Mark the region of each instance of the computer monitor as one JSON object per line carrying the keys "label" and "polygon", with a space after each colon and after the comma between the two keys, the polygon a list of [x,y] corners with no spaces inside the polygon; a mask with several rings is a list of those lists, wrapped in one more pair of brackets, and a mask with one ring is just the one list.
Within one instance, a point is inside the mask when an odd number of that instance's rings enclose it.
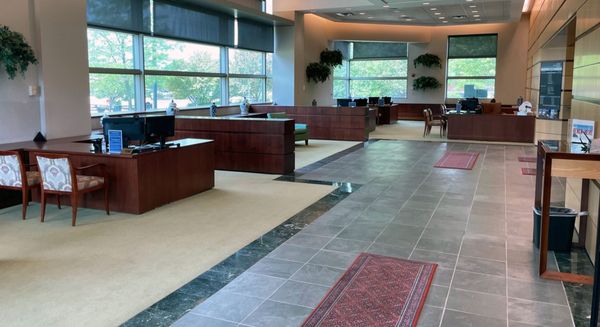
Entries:
{"label": "computer monitor", "polygon": [[351,99],[339,98],[341,99],[337,99],[337,106],[340,107],[347,107],[349,106],[349,102],[351,102]]}
{"label": "computer monitor", "polygon": [[377,105],[380,98],[378,97],[369,97],[368,99],[368,103],[371,105]]}
{"label": "computer monitor", "polygon": [[359,107],[363,107],[367,106],[367,104],[368,100],[366,98],[362,98],[360,99],[355,99],[354,102],[356,102],[356,106]]}
{"label": "computer monitor", "polygon": [[107,117],[102,120],[104,138],[108,148],[108,130],[118,130],[122,131],[123,141],[123,147],[127,147],[131,141],[145,141],[145,122],[144,118],[134,117]]}
{"label": "computer monitor", "polygon": [[391,97],[383,97],[384,103],[385,104],[391,104]]}
{"label": "computer monitor", "polygon": [[145,142],[147,143],[159,141],[161,146],[161,147],[165,147],[166,139],[175,135],[175,116],[165,115],[158,116],[145,116]]}
{"label": "computer monitor", "polygon": [[465,110],[469,112],[474,112],[478,110],[479,102],[478,98],[469,98],[461,101],[462,110]]}

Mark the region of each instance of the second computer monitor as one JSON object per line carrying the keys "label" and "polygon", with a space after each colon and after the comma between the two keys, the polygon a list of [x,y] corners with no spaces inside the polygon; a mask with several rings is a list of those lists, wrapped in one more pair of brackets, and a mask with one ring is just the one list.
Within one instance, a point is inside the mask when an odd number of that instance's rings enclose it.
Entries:
{"label": "second computer monitor", "polygon": [[166,139],[175,135],[175,116],[166,116],[162,115],[160,116],[147,116],[145,119],[146,126],[145,127],[145,139],[146,143],[155,142],[160,142],[162,148],[165,146]]}

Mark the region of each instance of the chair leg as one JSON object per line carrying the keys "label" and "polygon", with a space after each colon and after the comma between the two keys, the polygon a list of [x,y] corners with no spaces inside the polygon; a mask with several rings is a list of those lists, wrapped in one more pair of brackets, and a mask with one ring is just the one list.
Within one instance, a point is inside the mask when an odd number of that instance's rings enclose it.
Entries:
{"label": "chair leg", "polygon": [[25,220],[26,218],[27,208],[29,203],[28,190],[23,190],[22,193],[22,220]]}
{"label": "chair leg", "polygon": [[77,197],[74,193],[71,197],[72,216],[72,226],[75,226],[76,224],[77,211],[78,201]]}
{"label": "chair leg", "polygon": [[441,124],[439,128],[440,132],[440,138],[444,137],[443,136],[443,127]]}
{"label": "chair leg", "polygon": [[308,139],[305,140],[305,145],[308,145]]}
{"label": "chair leg", "polygon": [[427,136],[426,135],[427,129],[427,124],[425,124],[423,133],[423,137]]}
{"label": "chair leg", "polygon": [[61,206],[61,195],[59,194],[57,194],[57,205],[59,210],[62,209]]}
{"label": "chair leg", "polygon": [[105,210],[107,215],[110,215],[109,204],[109,189],[108,185],[105,185],[104,190],[104,194]]}
{"label": "chair leg", "polygon": [[43,223],[45,218],[46,200],[46,196],[45,192],[41,191],[41,222]]}

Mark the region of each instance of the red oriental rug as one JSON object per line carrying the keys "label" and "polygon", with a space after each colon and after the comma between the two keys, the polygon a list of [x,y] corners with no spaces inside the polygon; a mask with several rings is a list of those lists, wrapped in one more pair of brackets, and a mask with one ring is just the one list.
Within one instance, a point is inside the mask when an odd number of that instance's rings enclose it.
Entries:
{"label": "red oriental rug", "polygon": [[304,327],[415,327],[438,265],[365,253],[361,253],[302,325]]}
{"label": "red oriental rug", "polygon": [[536,168],[530,168],[522,167],[521,169],[522,175],[536,175]]}
{"label": "red oriental rug", "polygon": [[533,163],[537,161],[537,158],[535,157],[518,157],[518,161],[521,162],[529,162]]}
{"label": "red oriental rug", "polygon": [[471,170],[474,166],[478,158],[479,153],[471,152],[453,152],[449,151],[438,161],[434,167],[441,168],[447,168],[460,169]]}

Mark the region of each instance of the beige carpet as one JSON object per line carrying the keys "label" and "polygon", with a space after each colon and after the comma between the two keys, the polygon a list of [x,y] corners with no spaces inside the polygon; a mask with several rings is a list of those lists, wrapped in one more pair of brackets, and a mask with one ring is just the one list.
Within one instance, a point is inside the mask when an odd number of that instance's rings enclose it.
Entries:
{"label": "beige carpet", "polygon": [[310,139],[308,147],[304,143],[298,142],[296,143],[295,152],[295,168],[298,169],[306,166],[356,145],[362,142],[341,141],[323,140],[314,140]]}
{"label": "beige carpet", "polygon": [[0,326],[114,326],[120,324],[197,276],[261,235],[330,192],[334,187],[274,181],[273,176],[230,172],[216,172],[216,189],[157,209],[140,216],[114,213],[108,217],[99,211],[84,209],[80,211],[77,228],[70,227],[70,212],[69,207],[60,211],[50,205],[45,224],[39,223],[39,207],[33,204],[30,209],[27,221],[20,221],[20,206],[0,210]]}
{"label": "beige carpet", "polygon": [[406,140],[420,141],[439,142],[475,143],[492,144],[519,145],[523,145],[523,143],[505,142],[473,141],[474,140],[455,140],[453,139],[449,140],[446,136],[440,137],[439,131],[439,127],[433,127],[431,133],[423,138],[424,121],[414,121],[400,120],[396,124],[388,125],[379,125],[374,132],[370,133],[369,138],[372,139]]}

